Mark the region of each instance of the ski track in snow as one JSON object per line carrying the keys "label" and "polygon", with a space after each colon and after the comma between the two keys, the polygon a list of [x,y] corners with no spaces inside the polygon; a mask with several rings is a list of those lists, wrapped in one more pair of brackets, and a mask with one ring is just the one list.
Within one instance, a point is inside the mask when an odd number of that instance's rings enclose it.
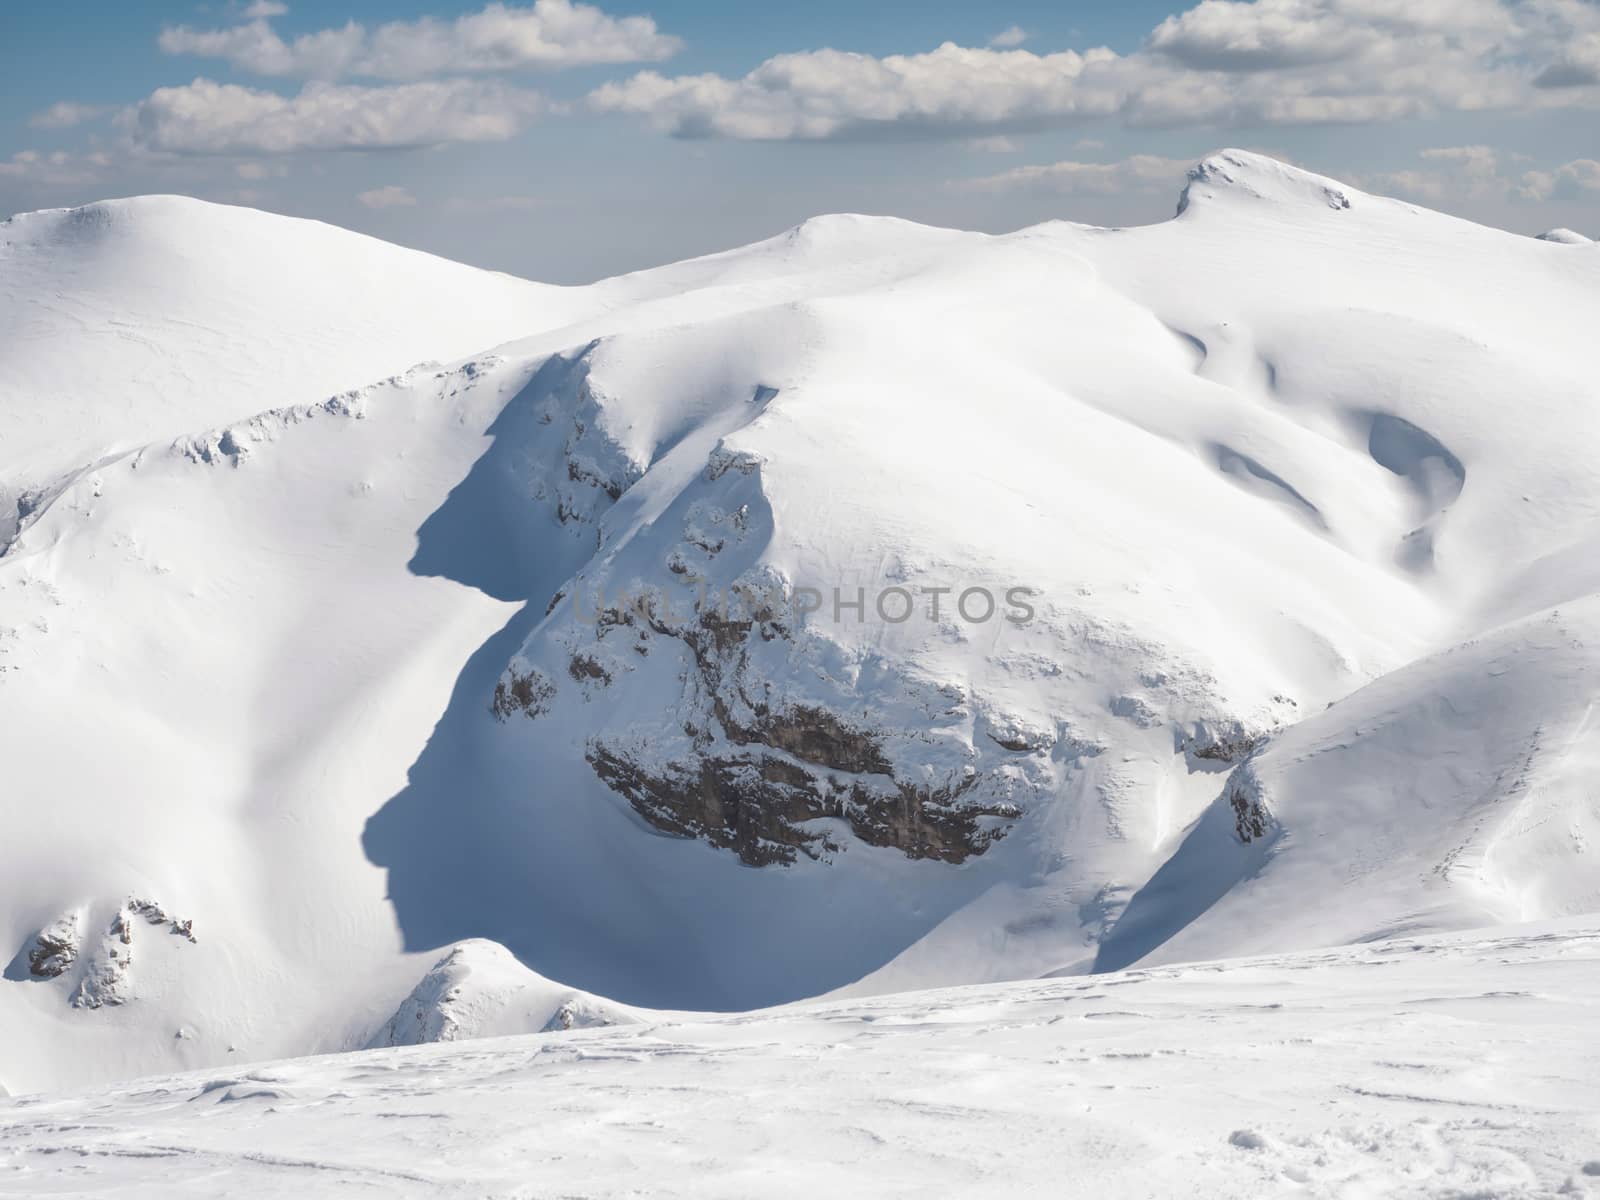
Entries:
{"label": "ski track in snow", "polygon": [[797,1006],[742,1015],[648,1014],[640,1026],[316,1058],[123,1084],[80,1095],[0,1100],[0,1194],[26,1196],[750,1196],[1107,1196],[1515,1197],[1600,1195],[1600,1117],[1594,1104],[1600,1065],[1600,925],[1582,920],[1305,954]]}

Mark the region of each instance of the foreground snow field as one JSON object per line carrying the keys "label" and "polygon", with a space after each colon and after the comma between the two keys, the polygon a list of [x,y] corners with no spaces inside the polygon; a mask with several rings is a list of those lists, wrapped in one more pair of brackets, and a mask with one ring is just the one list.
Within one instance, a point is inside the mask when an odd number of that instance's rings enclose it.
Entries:
{"label": "foreground snow field", "polygon": [[630,1027],[370,1052],[139,1081],[81,1095],[0,1101],[0,1194],[26,1196],[829,1196],[1486,1197],[1600,1196],[1600,1038],[1600,921],[1586,919],[1269,958],[811,1004],[734,1016],[651,1014]]}
{"label": "foreground snow field", "polygon": [[1173,220],[1128,230],[1055,222],[997,237],[861,216],[821,217],[759,244],[576,288],[551,288],[459,266],[316,224],[163,196],[21,216],[0,225],[0,1085],[14,1095],[313,1053],[637,1021],[641,1010],[723,1010],[1292,951],[1579,915],[1600,910],[1600,456],[1600,244],[1484,228],[1231,150],[1193,169]]}

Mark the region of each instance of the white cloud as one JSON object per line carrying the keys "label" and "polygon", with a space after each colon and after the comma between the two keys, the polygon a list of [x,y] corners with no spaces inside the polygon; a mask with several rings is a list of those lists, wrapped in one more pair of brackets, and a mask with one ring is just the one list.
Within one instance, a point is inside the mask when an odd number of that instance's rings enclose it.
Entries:
{"label": "white cloud", "polygon": [[565,0],[537,0],[528,8],[496,3],[448,22],[430,18],[393,22],[370,29],[356,21],[283,40],[264,17],[224,29],[196,30],[183,26],[163,30],[158,43],[166,54],[221,58],[239,69],[259,75],[301,77],[329,80],[349,76],[402,80],[445,74],[661,61],[680,50],[681,40],[661,33],[647,16],[613,17],[591,5]]}
{"label": "white cloud", "polygon": [[248,19],[256,19],[271,18],[286,15],[289,10],[287,6],[274,0],[253,0],[243,11],[243,15]]}
{"label": "white cloud", "polygon": [[367,32],[353,21],[341,29],[322,30],[297,37],[292,44],[284,42],[264,18],[221,30],[196,31],[183,26],[163,30],[157,42],[166,54],[224,59],[237,68],[257,75],[332,78],[348,72],[349,65],[360,54]]}
{"label": "white cloud", "polygon": [[1365,175],[1356,181],[1371,191],[1432,203],[1463,197],[1506,196],[1512,185],[1501,176],[1499,153],[1488,145],[1476,144],[1464,146],[1430,148],[1420,152],[1419,157],[1431,166],[1424,169],[1404,169]]}
{"label": "white cloud", "polygon": [[52,129],[68,128],[99,118],[112,110],[102,106],[84,104],[68,101],[60,101],[43,110],[32,115],[29,119],[30,127]]}
{"label": "white cloud", "polygon": [[1575,39],[1559,48],[1550,62],[1534,81],[1541,88],[1568,88],[1600,85],[1600,32],[1593,32],[1583,37]]}
{"label": "white cloud", "polygon": [[1109,163],[1066,161],[1045,165],[1027,165],[989,176],[953,181],[946,186],[959,191],[1002,192],[1025,190],[1056,193],[1109,195],[1135,191],[1170,189],[1175,195],[1192,163],[1191,159],[1174,159],[1149,155],[1136,155],[1120,161]]}
{"label": "white cloud", "polygon": [[1376,31],[1355,29],[1333,21],[1307,4],[1261,0],[1257,3],[1235,3],[1224,0],[1204,0],[1195,8],[1166,18],[1147,39],[1150,49],[1190,68],[1202,70],[1245,71],[1330,62],[1349,56],[1353,50],[1379,36]]}
{"label": "white cloud", "polygon": [[1549,172],[1531,171],[1524,174],[1517,188],[1517,195],[1526,200],[1542,201],[1554,198],[1579,199],[1589,201],[1600,195],[1600,161],[1579,158],[1562,165]]}
{"label": "white cloud", "polygon": [[1019,152],[1022,147],[1020,142],[1013,138],[1001,135],[997,135],[970,139],[966,144],[969,149],[980,152],[1009,154]]}
{"label": "white cloud", "polygon": [[382,209],[396,207],[416,207],[419,201],[403,186],[389,185],[360,193],[355,197],[359,203],[370,209]]}
{"label": "white cloud", "polygon": [[1014,24],[989,38],[988,46],[1004,49],[1017,48],[1028,40],[1031,35],[1018,26]]}
{"label": "white cloud", "polygon": [[0,161],[0,176],[13,177],[19,177],[32,170],[40,163],[41,157],[38,152],[29,150],[15,153],[10,160]]}
{"label": "white cloud", "polygon": [[450,212],[476,214],[503,212],[528,212],[542,206],[545,202],[541,197],[521,194],[508,194],[483,197],[460,197],[449,200],[445,206]]}
{"label": "white cloud", "polygon": [[207,198],[220,203],[253,206],[259,205],[265,198],[259,190],[246,188],[220,190],[207,190]]}
{"label": "white cloud", "polygon": [[[1358,180],[1365,189],[1436,204],[1462,200],[1466,198],[1542,202],[1553,199],[1592,200],[1600,191],[1600,161],[1577,159],[1547,170],[1527,170],[1518,175],[1505,172],[1501,154],[1487,145],[1429,148],[1419,155],[1429,166],[1423,169],[1407,169],[1368,175]],[[1519,161],[1525,156],[1513,155]]]}
{"label": "white cloud", "polygon": [[1407,56],[1425,48],[1431,55],[1469,42],[1479,46],[1508,37],[1517,30],[1511,10],[1498,0],[1357,0],[1203,0],[1196,7],[1166,19],[1149,35],[1149,49],[1193,69],[1250,72],[1379,57]]}
{"label": "white cloud", "polygon": [[801,139],[866,136],[887,130],[973,133],[991,127],[1110,115],[1123,100],[1116,88],[1084,82],[1092,68],[1117,60],[1110,50],[1035,55],[1029,52],[963,48],[947,43],[927,54],[881,57],[830,50],[775,56],[738,81],[711,74],[671,78],[646,70],[625,81],[609,83],[591,93],[589,103],[597,111],[642,114],[658,128],[679,136],[719,136],[758,140]]}
{"label": "white cloud", "polygon": [[43,153],[30,149],[13,154],[9,160],[0,160],[0,179],[26,183],[59,186],[76,185],[95,181],[109,164],[108,157],[98,152],[85,155],[76,155],[63,151]]}
{"label": "white cloud", "polygon": [[1449,164],[1466,176],[1474,178],[1492,178],[1498,174],[1499,168],[1498,153],[1492,147],[1480,144],[1466,146],[1431,148],[1420,151],[1420,157],[1427,161]]}
{"label": "white cloud", "polygon": [[225,154],[275,155],[303,151],[409,148],[456,142],[500,141],[514,136],[543,103],[536,93],[468,80],[437,81],[378,87],[309,83],[293,97],[198,78],[188,85],[162,88],[118,116],[136,148],[155,152],[192,155]]}
{"label": "white cloud", "polygon": [[287,173],[287,168],[281,163],[266,163],[254,161],[247,161],[235,165],[235,173],[239,178],[249,180],[261,180],[278,177],[284,177]]}
{"label": "white cloud", "polygon": [[708,74],[672,78],[650,70],[592,91],[588,104],[597,111],[635,114],[675,136],[810,140],[881,136],[971,136],[1063,126],[1092,119],[1114,119],[1132,127],[1232,126],[1383,122],[1453,111],[1528,111],[1559,106],[1600,107],[1600,87],[1579,86],[1592,30],[1600,28],[1600,6],[1579,0],[1204,0],[1198,6],[1160,23],[1140,50],[1121,56],[1106,48],[1039,55],[1022,49],[978,49],[946,44],[928,53],[882,57],[822,50],[775,56],[740,78]]}

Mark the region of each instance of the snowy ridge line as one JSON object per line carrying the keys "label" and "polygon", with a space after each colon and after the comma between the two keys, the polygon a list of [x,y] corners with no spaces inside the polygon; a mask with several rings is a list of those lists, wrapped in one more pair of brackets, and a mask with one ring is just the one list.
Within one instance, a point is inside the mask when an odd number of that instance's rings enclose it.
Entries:
{"label": "snowy ridge line", "polygon": [[9,498],[6,489],[0,487],[0,560],[6,558],[16,546],[27,528],[45,514],[58,497],[89,475],[125,459],[139,450],[117,453],[87,464],[43,487],[22,489]]}
{"label": "snowy ridge line", "polygon": [[164,442],[133,446],[84,465],[43,486],[18,493],[10,522],[0,524],[0,560],[15,550],[24,532],[47,513],[57,499],[90,475],[127,461],[135,468],[151,453],[176,453],[200,465],[217,465],[224,460],[237,468],[255,446],[270,443],[282,431],[325,414],[359,420],[366,417],[368,401],[382,389],[412,386],[420,375],[430,372],[439,380],[458,374],[469,380],[478,373],[500,365],[503,360],[491,354],[479,354],[449,366],[431,360],[420,362],[403,371],[318,401],[266,409],[246,417],[196,433],[180,435]]}
{"label": "snowy ridge line", "polygon": [[[382,390],[413,386],[423,374],[442,381],[458,375],[470,381],[480,372],[494,368],[504,361],[491,354],[475,355],[449,365],[430,360],[420,362],[403,371],[339,393],[318,402],[298,404],[264,410],[221,426],[175,438],[164,448],[206,465],[215,465],[223,459],[236,466],[247,457],[251,446],[271,442],[279,432],[326,414],[358,420],[366,419],[370,399]],[[141,454],[156,447],[141,447],[137,452]]]}

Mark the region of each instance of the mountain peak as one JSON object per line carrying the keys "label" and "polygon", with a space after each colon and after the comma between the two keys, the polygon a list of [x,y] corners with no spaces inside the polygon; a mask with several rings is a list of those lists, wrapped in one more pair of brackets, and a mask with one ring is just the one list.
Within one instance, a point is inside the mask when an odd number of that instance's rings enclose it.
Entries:
{"label": "mountain peak", "polygon": [[1305,204],[1336,210],[1351,209],[1353,196],[1359,194],[1342,183],[1261,154],[1237,149],[1225,149],[1207,157],[1190,170],[1177,210],[1180,216],[1198,201],[1212,202],[1223,197],[1240,197],[1277,203]]}
{"label": "mountain peak", "polygon": [[[0,229],[11,235],[30,235],[62,242],[92,240],[112,233],[139,231],[147,237],[156,231],[192,241],[219,225],[235,235],[242,228],[258,230],[302,226],[332,227],[299,218],[287,217],[247,207],[222,204],[180,194],[150,194],[101,200],[74,207],[51,208],[16,214],[0,224]],[[358,236],[340,230],[344,237]]]}

